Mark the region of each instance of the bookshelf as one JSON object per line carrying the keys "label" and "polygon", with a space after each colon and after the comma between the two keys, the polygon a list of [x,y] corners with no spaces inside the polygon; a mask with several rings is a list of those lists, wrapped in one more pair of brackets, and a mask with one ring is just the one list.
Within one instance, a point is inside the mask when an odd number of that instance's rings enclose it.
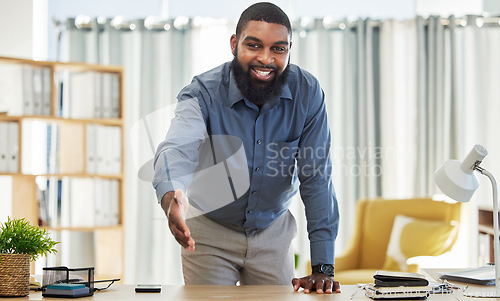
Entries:
{"label": "bookshelf", "polygon": [[0,187],[4,192],[0,199],[0,218],[26,218],[32,223],[48,229],[60,243],[58,253],[44,264],[51,265],[65,265],[70,267],[95,266],[96,279],[123,278],[123,206],[124,170],[123,69],[119,66],[107,66],[78,63],[67,63],[0,57]]}

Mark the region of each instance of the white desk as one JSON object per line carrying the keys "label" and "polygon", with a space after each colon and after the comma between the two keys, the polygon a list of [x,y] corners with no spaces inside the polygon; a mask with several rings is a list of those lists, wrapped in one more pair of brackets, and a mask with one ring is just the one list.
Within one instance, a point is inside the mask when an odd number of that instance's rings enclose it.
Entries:
{"label": "white desk", "polygon": [[[292,285],[280,286],[171,286],[162,286],[162,293],[135,293],[135,286],[131,285],[125,285],[113,284],[109,289],[97,292],[91,297],[72,299],[81,301],[96,300],[114,300],[118,301],[139,300],[171,300],[175,301],[190,300],[232,300],[283,301],[293,300],[296,301],[305,300],[309,301],[314,300],[325,300],[341,301],[351,300],[357,301],[372,300],[365,296],[363,290],[351,285],[341,286],[342,293],[329,295],[312,293],[307,295],[302,292],[293,292]],[[461,296],[461,291],[457,291],[452,295],[431,295],[427,300],[432,301],[436,301],[477,300]],[[43,298],[40,292],[32,292],[29,297],[21,298],[0,298],[0,300],[65,300],[60,298]],[[483,301],[492,299],[478,299]]]}

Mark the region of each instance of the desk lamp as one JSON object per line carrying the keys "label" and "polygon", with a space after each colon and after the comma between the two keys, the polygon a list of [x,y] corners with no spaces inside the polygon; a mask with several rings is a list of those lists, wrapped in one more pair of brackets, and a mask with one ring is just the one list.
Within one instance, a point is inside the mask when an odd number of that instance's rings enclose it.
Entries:
{"label": "desk lamp", "polygon": [[[500,248],[499,233],[498,198],[497,197],[497,184],[492,174],[479,166],[484,158],[487,154],[487,149],[480,145],[475,145],[474,147],[462,162],[455,160],[450,160],[444,163],[434,174],[436,184],[444,194],[457,201],[462,202],[468,202],[479,185],[478,179],[473,172],[477,171],[489,178],[492,184],[493,198],[493,217],[494,239],[494,251],[496,298],[500,296],[500,275],[499,252]],[[488,297],[495,297],[495,296],[488,295]]]}

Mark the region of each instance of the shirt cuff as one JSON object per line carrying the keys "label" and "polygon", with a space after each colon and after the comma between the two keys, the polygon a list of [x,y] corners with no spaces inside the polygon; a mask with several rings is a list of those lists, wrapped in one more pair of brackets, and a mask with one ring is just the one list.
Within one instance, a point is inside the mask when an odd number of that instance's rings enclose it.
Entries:
{"label": "shirt cuff", "polygon": [[172,180],[174,181],[163,182],[159,182],[155,187],[157,199],[158,199],[158,203],[161,204],[162,199],[165,194],[171,191],[175,191],[180,188],[181,189],[185,192],[185,187],[178,181]]}
{"label": "shirt cuff", "polygon": [[310,244],[311,262],[311,266],[322,264],[334,264],[335,256],[334,247],[335,249],[335,244],[333,240],[324,240],[326,241],[311,242]]}

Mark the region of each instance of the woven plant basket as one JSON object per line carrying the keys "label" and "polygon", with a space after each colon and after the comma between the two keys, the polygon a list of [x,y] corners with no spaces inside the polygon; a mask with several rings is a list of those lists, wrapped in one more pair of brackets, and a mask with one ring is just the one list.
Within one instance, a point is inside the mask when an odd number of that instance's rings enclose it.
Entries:
{"label": "woven plant basket", "polygon": [[29,292],[30,258],[29,254],[0,254],[0,296],[7,296],[11,297],[20,296],[27,296]]}

